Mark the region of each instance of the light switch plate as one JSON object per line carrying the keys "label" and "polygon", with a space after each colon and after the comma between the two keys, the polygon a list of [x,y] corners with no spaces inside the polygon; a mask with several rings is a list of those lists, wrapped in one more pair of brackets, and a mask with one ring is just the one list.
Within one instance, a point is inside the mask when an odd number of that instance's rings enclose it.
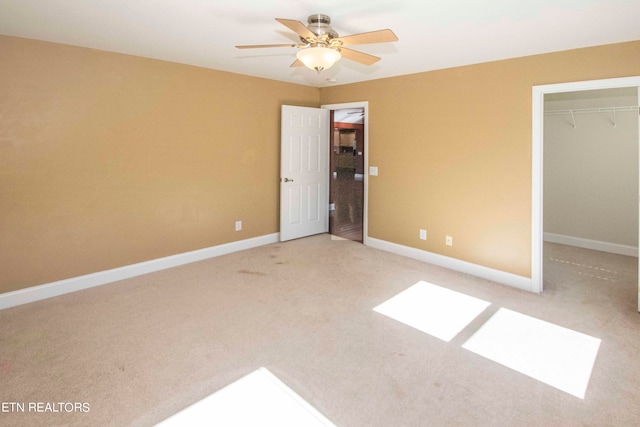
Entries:
{"label": "light switch plate", "polygon": [[370,166],[369,169],[369,175],[372,176],[378,176],[378,167],[376,166]]}

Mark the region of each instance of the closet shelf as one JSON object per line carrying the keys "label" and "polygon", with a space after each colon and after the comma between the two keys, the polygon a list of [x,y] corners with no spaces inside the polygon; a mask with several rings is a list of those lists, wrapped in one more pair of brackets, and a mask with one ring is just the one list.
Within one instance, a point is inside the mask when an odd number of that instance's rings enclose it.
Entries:
{"label": "closet shelf", "polygon": [[575,109],[555,110],[545,111],[545,115],[575,114],[594,113],[598,113],[602,112],[607,113],[625,111],[638,111],[639,107],[637,106],[624,106],[620,107],[613,107],[595,108]]}
{"label": "closet shelf", "polygon": [[639,106],[622,106],[620,107],[613,107],[593,108],[577,109],[559,110],[555,110],[545,111],[545,115],[563,115],[570,114],[572,118],[572,128],[577,129],[575,114],[600,113],[612,113],[612,123],[613,127],[617,127],[616,112],[635,111],[639,111]]}

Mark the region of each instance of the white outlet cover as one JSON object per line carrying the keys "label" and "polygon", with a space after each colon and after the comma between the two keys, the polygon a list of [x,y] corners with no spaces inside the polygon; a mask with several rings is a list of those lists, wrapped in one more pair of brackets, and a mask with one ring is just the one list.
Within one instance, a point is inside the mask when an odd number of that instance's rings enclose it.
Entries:
{"label": "white outlet cover", "polygon": [[242,230],[242,221],[236,221],[235,224],[235,230],[238,231]]}
{"label": "white outlet cover", "polygon": [[423,229],[420,229],[420,239],[423,240],[427,240],[427,231]]}
{"label": "white outlet cover", "polygon": [[369,169],[369,175],[372,176],[378,176],[378,167],[376,166],[370,166]]}

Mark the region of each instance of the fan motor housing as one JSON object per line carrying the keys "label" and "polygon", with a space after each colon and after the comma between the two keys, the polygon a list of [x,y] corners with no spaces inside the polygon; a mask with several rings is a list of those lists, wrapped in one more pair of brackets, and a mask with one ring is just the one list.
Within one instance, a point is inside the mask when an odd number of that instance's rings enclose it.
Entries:
{"label": "fan motor housing", "polygon": [[325,36],[328,39],[337,38],[338,34],[330,25],[331,19],[328,15],[320,14],[314,14],[309,16],[307,20],[308,24],[308,29],[319,37]]}

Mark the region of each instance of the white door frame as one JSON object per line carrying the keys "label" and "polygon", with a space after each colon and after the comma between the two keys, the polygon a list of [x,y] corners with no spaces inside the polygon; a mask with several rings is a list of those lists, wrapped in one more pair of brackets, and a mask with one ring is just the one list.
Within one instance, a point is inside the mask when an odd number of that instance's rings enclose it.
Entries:
{"label": "white door frame", "polygon": [[543,175],[544,96],[545,94],[565,92],[630,87],[640,87],[640,77],[626,77],[621,78],[563,83],[538,86],[533,86],[532,91],[532,217],[531,288],[532,292],[539,293],[543,291]]}
{"label": "white door frame", "polygon": [[363,108],[364,112],[364,189],[363,212],[363,244],[368,245],[368,167],[369,163],[368,148],[368,139],[369,135],[368,128],[368,101],[363,101],[361,102],[355,102],[336,104],[330,104],[322,105],[321,108],[332,110],[348,109],[353,108]]}

